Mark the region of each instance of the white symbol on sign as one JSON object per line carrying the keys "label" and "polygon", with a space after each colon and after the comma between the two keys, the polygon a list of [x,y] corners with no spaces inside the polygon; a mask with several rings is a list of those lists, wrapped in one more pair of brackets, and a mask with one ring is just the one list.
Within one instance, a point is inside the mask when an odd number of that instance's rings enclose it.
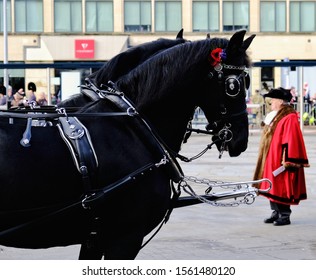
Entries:
{"label": "white symbol on sign", "polygon": [[83,49],[86,49],[88,47],[88,43],[82,43],[81,45]]}

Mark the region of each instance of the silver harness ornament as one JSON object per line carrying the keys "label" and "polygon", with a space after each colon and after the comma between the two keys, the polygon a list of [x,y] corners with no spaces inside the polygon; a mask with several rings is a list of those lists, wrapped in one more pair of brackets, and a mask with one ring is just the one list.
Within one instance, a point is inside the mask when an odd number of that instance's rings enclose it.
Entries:
{"label": "silver harness ornament", "polygon": [[[272,182],[268,179],[265,178],[260,180],[247,181],[239,182],[229,182],[215,181],[207,179],[199,179],[193,176],[184,176],[183,180],[178,184],[178,191],[181,191],[181,189],[186,193],[204,203],[214,206],[230,207],[237,206],[241,204],[245,204],[249,205],[253,203],[258,195],[263,194],[269,192],[272,187]],[[190,186],[188,182],[194,183],[198,185],[203,185],[207,187],[204,194],[199,194]],[[267,182],[269,186],[267,189],[259,189],[251,185],[255,184],[259,184],[263,182]],[[214,188],[220,188],[226,191],[220,192],[213,192]],[[225,203],[221,202],[220,201],[224,200],[231,200]],[[197,187],[197,189],[202,189]]]}

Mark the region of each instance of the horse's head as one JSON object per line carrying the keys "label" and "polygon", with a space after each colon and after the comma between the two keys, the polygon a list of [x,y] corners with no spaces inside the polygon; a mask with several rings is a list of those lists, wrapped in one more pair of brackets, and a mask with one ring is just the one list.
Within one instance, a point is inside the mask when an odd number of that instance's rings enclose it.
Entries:
{"label": "horse's head", "polygon": [[[229,150],[230,156],[237,156],[247,148],[248,138],[248,120],[246,111],[245,88],[249,86],[249,78],[246,72],[247,68],[250,64],[246,51],[255,36],[250,37],[244,41],[245,31],[239,31],[234,34],[230,40],[223,38],[206,39],[183,43],[167,49],[151,57],[117,81],[116,86],[134,103],[137,110],[147,118],[163,140],[174,151],[179,152],[187,125],[195,106],[199,106],[204,112],[209,124],[208,128],[215,134],[214,139],[219,146]],[[221,144],[224,140],[225,146]]]}
{"label": "horse's head", "polygon": [[[209,77],[211,80],[211,85],[216,87],[218,96],[208,96],[208,101],[200,105],[200,106],[209,122],[206,128],[214,133],[213,139],[216,143],[217,147],[220,152],[227,150],[232,157],[238,156],[247,149],[249,129],[248,118],[246,108],[246,92],[250,83],[250,79],[247,70],[250,65],[250,61],[247,55],[246,51],[255,36],[255,34],[244,40],[245,31],[237,31],[228,42],[227,46],[214,48],[211,52],[209,59],[212,67]],[[217,103],[217,109],[214,110],[214,103]],[[207,105],[208,102],[213,103],[211,107]]]}

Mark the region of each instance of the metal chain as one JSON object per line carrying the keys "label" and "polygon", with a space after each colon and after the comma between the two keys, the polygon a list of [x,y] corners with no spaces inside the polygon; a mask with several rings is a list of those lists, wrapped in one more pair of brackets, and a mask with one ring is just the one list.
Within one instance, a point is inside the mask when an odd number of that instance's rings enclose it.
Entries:
{"label": "metal chain", "polygon": [[[222,181],[213,181],[205,178],[201,179],[193,176],[184,176],[183,180],[179,184],[179,188],[182,188],[184,192],[198,199],[202,202],[213,206],[228,207],[235,207],[241,204],[245,204],[249,205],[253,203],[257,194],[256,189],[249,186],[249,183],[255,183],[255,181],[247,182],[239,182],[235,183],[231,182],[227,183]],[[211,201],[206,198],[208,195],[211,197],[210,191],[214,188],[212,187],[220,187],[224,189],[229,189],[232,191],[223,195],[218,197],[218,199],[233,199],[233,201],[224,203],[225,202],[219,202],[215,199]],[[188,181],[198,184],[207,185],[208,187],[205,192],[205,195],[200,195],[196,193],[193,189],[188,183]],[[213,196],[219,195],[214,193]],[[241,197],[240,200],[236,198]],[[227,195],[227,198],[224,196]]]}
{"label": "metal chain", "polygon": [[226,69],[235,70],[239,70],[243,71],[244,69],[246,72],[247,68],[248,67],[242,66],[238,66],[223,64],[223,67]]}
{"label": "metal chain", "polygon": [[198,178],[194,176],[184,176],[185,181],[189,181],[199,184],[204,184],[210,186],[208,187],[213,187],[215,185],[223,183],[222,181],[212,181],[208,179],[203,178],[201,179]]}

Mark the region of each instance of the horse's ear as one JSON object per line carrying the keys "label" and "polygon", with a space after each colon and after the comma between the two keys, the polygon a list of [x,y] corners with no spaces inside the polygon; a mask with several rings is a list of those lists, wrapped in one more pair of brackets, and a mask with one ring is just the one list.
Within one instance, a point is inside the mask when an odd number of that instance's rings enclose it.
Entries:
{"label": "horse's ear", "polygon": [[176,37],[176,39],[183,39],[183,27],[178,33]]}
{"label": "horse's ear", "polygon": [[256,35],[252,35],[245,40],[244,41],[242,47],[244,50],[247,50],[250,45],[251,44],[253,40]]}
{"label": "horse's ear", "polygon": [[227,48],[227,53],[231,54],[229,55],[234,55],[241,51],[241,50],[246,51],[247,49],[250,45],[255,36],[256,35],[252,35],[244,41],[244,37],[246,33],[246,30],[240,30],[233,34],[233,35],[229,41]]}
{"label": "horse's ear", "polygon": [[240,30],[233,34],[233,35],[229,41],[227,48],[227,53],[232,54],[232,55],[238,53],[239,49],[242,47],[243,43],[244,36],[246,32],[246,30]]}

